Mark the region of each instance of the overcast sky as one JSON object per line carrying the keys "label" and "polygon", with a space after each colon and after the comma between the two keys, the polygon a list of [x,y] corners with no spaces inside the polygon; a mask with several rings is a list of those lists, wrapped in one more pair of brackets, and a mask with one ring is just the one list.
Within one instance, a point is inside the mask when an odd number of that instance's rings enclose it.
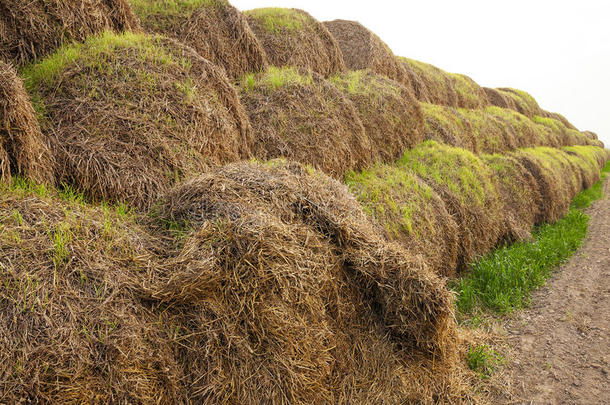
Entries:
{"label": "overcast sky", "polygon": [[481,85],[489,87],[515,87],[529,92],[536,98],[542,108],[562,113],[581,130],[589,129],[596,132],[606,145],[610,144],[610,0],[527,0],[498,1],[488,0],[420,0],[416,1],[300,0],[231,0],[232,4],[242,10],[263,7],[292,7],[306,10],[319,20],[346,19],[359,21],[378,35],[392,48],[395,54],[431,63],[450,72],[467,74]]}

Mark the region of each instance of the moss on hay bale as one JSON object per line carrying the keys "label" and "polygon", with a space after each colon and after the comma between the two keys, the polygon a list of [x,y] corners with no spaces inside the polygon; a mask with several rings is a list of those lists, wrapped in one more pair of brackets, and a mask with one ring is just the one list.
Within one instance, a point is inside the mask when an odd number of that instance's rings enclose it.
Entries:
{"label": "moss on hay bale", "polygon": [[398,164],[402,167],[412,171],[419,176],[439,194],[445,203],[447,210],[456,220],[459,232],[458,261],[458,269],[463,270],[475,256],[486,252],[498,242],[502,235],[504,221],[496,177],[490,168],[479,158],[469,151],[437,143],[433,141],[426,141],[414,149],[407,151]]}
{"label": "moss on hay bale", "polygon": [[158,247],[156,241],[148,239],[129,215],[119,214],[117,210],[88,207],[43,187],[23,182],[9,190],[5,185],[0,191],[0,260],[2,267],[0,274],[0,373],[0,393],[6,403],[87,403],[93,400],[103,403],[179,403],[181,375],[166,336],[158,326],[159,314],[138,301],[134,281],[140,273],[144,275],[153,258],[146,246]]}
{"label": "moss on hay bale", "polygon": [[43,136],[28,94],[25,90],[22,82],[12,67],[0,61],[0,151],[1,160],[0,167],[1,177],[7,178],[9,174],[27,177],[42,183],[52,184],[54,180],[54,169],[55,163],[50,151],[47,139]]}
{"label": "moss on hay bale", "polygon": [[481,153],[501,153],[516,149],[518,146],[517,135],[514,128],[505,120],[498,119],[493,114],[488,114],[486,110],[458,109],[460,116],[464,118],[473,132],[473,136],[476,140],[477,146],[477,150]]}
{"label": "moss on hay bale", "polygon": [[502,203],[505,222],[504,228],[504,239],[509,243],[531,238],[531,230],[539,216],[538,208],[542,203],[542,198],[537,182],[530,172],[515,158],[509,155],[494,154],[481,156],[482,161],[493,170],[497,178],[498,190]]}
{"label": "moss on hay bale", "polygon": [[561,114],[553,112],[549,112],[544,110],[542,110],[542,116],[555,119],[561,122],[565,127],[571,129],[576,130],[578,129]]}
{"label": "moss on hay bale", "polygon": [[360,172],[349,173],[346,177],[346,183],[362,205],[365,212],[379,224],[389,239],[401,242],[409,252],[421,252],[432,270],[443,276],[454,276],[457,266],[458,230],[455,221],[446,209],[445,204],[435,191],[410,170],[392,165],[378,165],[373,168]]}
{"label": "moss on hay bale", "polygon": [[142,27],[148,31],[165,35],[176,39],[192,47],[203,57],[215,64],[223,67],[230,77],[237,78],[247,73],[261,71],[267,69],[267,59],[265,51],[248,24],[246,17],[226,0],[193,0],[176,2],[175,0],[130,0],[135,13],[140,19]]}
{"label": "moss on hay bale", "polygon": [[316,20],[306,12],[298,9],[272,8],[261,8],[244,12],[248,19],[249,24],[265,49],[270,64],[277,66],[291,66],[314,71],[324,76],[328,76],[346,70],[341,51],[337,42],[324,25]]}
{"label": "moss on hay bale", "polygon": [[0,4],[0,60],[18,65],[44,57],[64,45],[74,41],[81,42],[91,35],[106,30],[122,31],[127,30],[137,30],[139,26],[138,22],[126,0],[34,0],[25,2],[20,0],[3,0]]}
{"label": "moss on hay bale", "polygon": [[551,146],[559,146],[559,143],[555,141],[555,138],[551,138],[549,131],[534,122],[529,118],[512,109],[494,106],[490,106],[485,109],[486,113],[505,123],[513,133],[516,145],[518,147]]}
{"label": "moss on hay bale", "polygon": [[474,136],[474,132],[472,127],[462,114],[455,108],[429,103],[421,103],[422,110],[424,118],[424,139],[431,140],[448,145],[465,149],[478,153],[478,145],[477,140]]}
{"label": "moss on hay bale", "polygon": [[348,69],[353,70],[359,70],[368,69],[375,73],[385,76],[411,88],[412,86],[409,76],[402,65],[394,55],[390,48],[376,35],[358,22],[345,20],[336,20],[323,23],[337,41],[341,50],[344,62]]}
{"label": "moss on hay bale", "polygon": [[466,75],[460,74],[449,74],[453,78],[455,90],[457,95],[457,106],[461,108],[473,109],[484,108],[489,104],[486,93],[476,82]]}
{"label": "moss on hay bale", "polygon": [[515,102],[513,98],[496,89],[491,88],[483,87],[483,91],[484,91],[487,97],[488,101],[491,106],[495,106],[500,108],[509,109],[517,111],[517,107]]}
{"label": "moss on hay bale", "polygon": [[[435,350],[438,361],[451,354],[451,301],[443,283],[427,270],[421,259],[382,238],[345,187],[337,181],[293,163],[274,161],[265,164],[247,163],[232,164],[183,183],[170,193],[159,210],[160,218],[183,224],[187,235],[179,254],[183,264],[157,282],[152,296],[166,303],[163,325],[179,325],[180,357],[188,360],[185,380],[190,400],[217,403],[270,403],[278,400],[293,403],[336,403],[345,398],[357,403],[373,398],[393,398],[399,403],[419,388],[404,374],[408,371],[422,377],[421,364],[402,356],[394,344],[401,344],[412,359],[432,359],[429,350]],[[435,377],[448,381],[437,370]],[[433,348],[440,346],[444,356]]]}
{"label": "moss on hay bale", "polygon": [[357,110],[371,144],[373,161],[392,162],[403,154],[406,149],[415,146],[423,140],[423,117],[419,103],[408,89],[394,81],[367,70],[358,70],[331,76],[330,81],[339,88],[348,99],[352,101]]}
{"label": "moss on hay bale", "polygon": [[173,40],[162,37],[128,33],[119,35],[107,32],[102,35],[91,37],[84,43],[62,48],[58,52],[24,71],[27,86],[41,115],[43,130],[51,136],[53,153],[57,159],[57,180],[83,191],[90,198],[97,200],[123,201],[144,208],[167,188],[181,179],[204,170],[212,165],[248,158],[251,134],[247,116],[240,103],[236,92],[222,71],[201,57],[193,50]]}
{"label": "moss on hay bale", "polygon": [[265,160],[279,157],[283,157],[311,165],[335,177],[342,177],[347,171],[362,168],[372,164],[372,145],[366,134],[358,113],[352,102],[347,99],[339,89],[314,72],[299,72],[296,68],[290,67],[278,68],[272,67],[264,73],[246,75],[240,84],[241,101],[248,112],[255,135],[253,150],[255,157]]}

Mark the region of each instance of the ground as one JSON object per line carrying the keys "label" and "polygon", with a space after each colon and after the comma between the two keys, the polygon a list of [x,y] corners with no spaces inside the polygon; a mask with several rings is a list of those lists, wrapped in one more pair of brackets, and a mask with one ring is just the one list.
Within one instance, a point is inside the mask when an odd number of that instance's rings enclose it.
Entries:
{"label": "ground", "polygon": [[577,254],[548,281],[547,286],[539,290],[532,296],[531,307],[505,320],[504,324],[508,345],[506,383],[508,391],[500,401],[515,404],[610,404],[610,196],[610,180],[604,184],[604,197],[593,205],[587,212],[591,217],[588,236]]}

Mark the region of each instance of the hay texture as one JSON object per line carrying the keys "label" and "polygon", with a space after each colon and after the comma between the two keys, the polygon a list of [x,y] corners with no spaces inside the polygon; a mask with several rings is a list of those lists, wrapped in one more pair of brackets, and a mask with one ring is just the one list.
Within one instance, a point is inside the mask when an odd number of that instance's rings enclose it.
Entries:
{"label": "hay texture", "polygon": [[231,78],[235,79],[249,72],[258,72],[266,69],[268,64],[266,54],[261,44],[252,31],[244,15],[226,0],[200,0],[185,2],[176,2],[172,0],[130,0],[136,15],[140,18],[141,25],[146,31],[162,34],[176,39],[192,47],[203,57],[213,63],[224,68],[226,72]]}
{"label": "hay texture", "polygon": [[362,205],[365,212],[377,222],[389,239],[399,241],[409,252],[420,252],[432,270],[442,276],[454,276],[457,268],[458,230],[455,220],[447,210],[443,201],[435,191],[410,170],[392,165],[378,165],[373,168],[357,173],[350,173],[346,178],[346,183]]}
{"label": "hay texture", "polygon": [[0,286],[0,396],[5,403],[175,403],[180,401],[180,372],[166,338],[157,326],[158,314],[138,303],[133,281],[140,271],[144,271],[152,258],[145,247],[155,241],[145,239],[140,229],[128,216],[84,206],[76,201],[70,201],[47,189],[44,197],[33,193],[29,188],[10,190],[3,187],[0,191],[0,220],[3,230],[0,236]]}
{"label": "hay texture", "polygon": [[353,103],[336,87],[315,72],[299,72],[296,68],[288,67],[280,68],[272,67],[267,71],[256,75],[251,74],[244,77],[240,86],[241,101],[248,113],[255,135],[253,151],[255,157],[265,160],[282,157],[308,164],[332,176],[340,178],[349,170],[355,170],[368,166],[372,160],[372,145],[366,134],[358,112]]}
{"label": "hay texture", "polygon": [[509,155],[494,154],[481,156],[484,163],[492,169],[496,176],[498,187],[498,191],[502,204],[505,223],[503,233],[504,241],[511,243],[522,240],[527,240],[531,238],[531,231],[539,215],[538,209],[542,204],[542,198],[537,182],[530,172],[515,158]]}
{"label": "hay texture", "polygon": [[339,88],[348,99],[352,101],[358,112],[371,145],[373,161],[392,162],[403,154],[406,149],[413,147],[423,140],[424,121],[419,103],[408,89],[394,81],[367,70],[359,70],[340,74],[332,77],[330,81]]}
{"label": "hay texture", "polygon": [[177,181],[215,165],[248,158],[251,134],[246,113],[241,106],[236,92],[222,71],[198,55],[193,49],[168,38],[129,33],[120,35],[106,33],[91,38],[84,44],[67,47],[24,72],[31,93],[40,102],[39,109],[44,112],[42,129],[51,136],[53,152],[57,159],[57,180],[83,191],[91,200],[120,201],[144,208],[161,193]]}
{"label": "hay texture", "polygon": [[[150,296],[166,303],[166,325],[179,324],[180,358],[185,358],[186,378],[189,399],[194,402],[213,403],[368,403],[376,397],[403,403],[410,395],[421,395],[419,381],[407,379],[407,371],[423,378],[422,364],[400,355],[402,349],[414,359],[431,359],[433,355],[442,363],[445,356],[451,356],[451,301],[445,287],[424,265],[422,259],[385,240],[374,228],[346,188],[338,182],[293,163],[274,161],[264,164],[246,163],[232,164],[184,183],[170,193],[160,209],[160,217],[183,225],[187,235],[178,256],[184,262],[155,282]],[[447,378],[433,371],[434,375],[447,383]]]}
{"label": "hay texture", "polygon": [[0,60],[18,65],[22,65],[33,60],[39,59],[53,52],[64,44],[68,44],[74,41],[82,42],[89,36],[107,30],[119,31],[136,30],[140,27],[126,0],[34,0],[30,1],[12,0],[1,0],[0,5]]}
{"label": "hay texture", "polygon": [[512,88],[498,88],[497,90],[505,97],[511,100],[511,108],[513,108],[512,104],[514,103],[514,108],[520,113],[532,119],[536,115],[542,115],[542,111],[535,98],[525,91]]}
{"label": "hay texture", "polygon": [[394,55],[390,48],[376,35],[358,22],[345,20],[336,20],[323,23],[337,41],[341,50],[345,64],[349,70],[357,70],[368,69],[377,74],[385,76],[411,88],[412,86],[409,76],[404,68]]}
{"label": "hay texture", "polygon": [[6,178],[11,174],[29,178],[41,183],[53,184],[55,163],[50,151],[47,139],[43,136],[28,94],[25,90],[22,82],[12,67],[0,61],[0,162],[0,177]]}
{"label": "hay texture", "polygon": [[325,26],[303,10],[278,8],[263,8],[245,11],[250,26],[262,44],[267,54],[269,63],[275,66],[292,66],[316,72],[324,76],[328,76],[346,70],[341,51],[337,42]]}
{"label": "hay texture", "polygon": [[505,94],[501,90],[491,88],[483,87],[483,89],[487,97],[488,101],[491,106],[494,106],[507,109],[511,109],[517,112],[517,107],[515,102],[512,97]]}
{"label": "hay texture", "polygon": [[471,152],[431,141],[426,141],[415,148],[406,152],[399,162],[399,166],[420,176],[444,200],[447,211],[455,218],[458,228],[458,271],[465,269],[474,257],[490,250],[502,237],[504,218],[495,174],[482,160]]}
{"label": "hay texture", "polygon": [[466,75],[449,73],[432,65],[408,58],[400,57],[398,59],[410,76],[413,89],[417,99],[423,102],[447,106],[472,109],[483,108],[489,104],[486,92],[479,85]]}

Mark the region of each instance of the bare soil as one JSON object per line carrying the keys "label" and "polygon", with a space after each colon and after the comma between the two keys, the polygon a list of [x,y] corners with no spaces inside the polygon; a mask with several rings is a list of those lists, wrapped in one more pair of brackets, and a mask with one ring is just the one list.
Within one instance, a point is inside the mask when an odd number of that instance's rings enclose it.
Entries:
{"label": "bare soil", "polygon": [[545,287],[533,294],[531,308],[517,314],[506,321],[505,325],[510,352],[508,356],[508,391],[500,402],[518,404],[610,404],[610,192],[610,181],[604,184],[604,197],[593,204],[588,213],[591,217],[588,236],[577,254],[565,265],[558,270]]}

